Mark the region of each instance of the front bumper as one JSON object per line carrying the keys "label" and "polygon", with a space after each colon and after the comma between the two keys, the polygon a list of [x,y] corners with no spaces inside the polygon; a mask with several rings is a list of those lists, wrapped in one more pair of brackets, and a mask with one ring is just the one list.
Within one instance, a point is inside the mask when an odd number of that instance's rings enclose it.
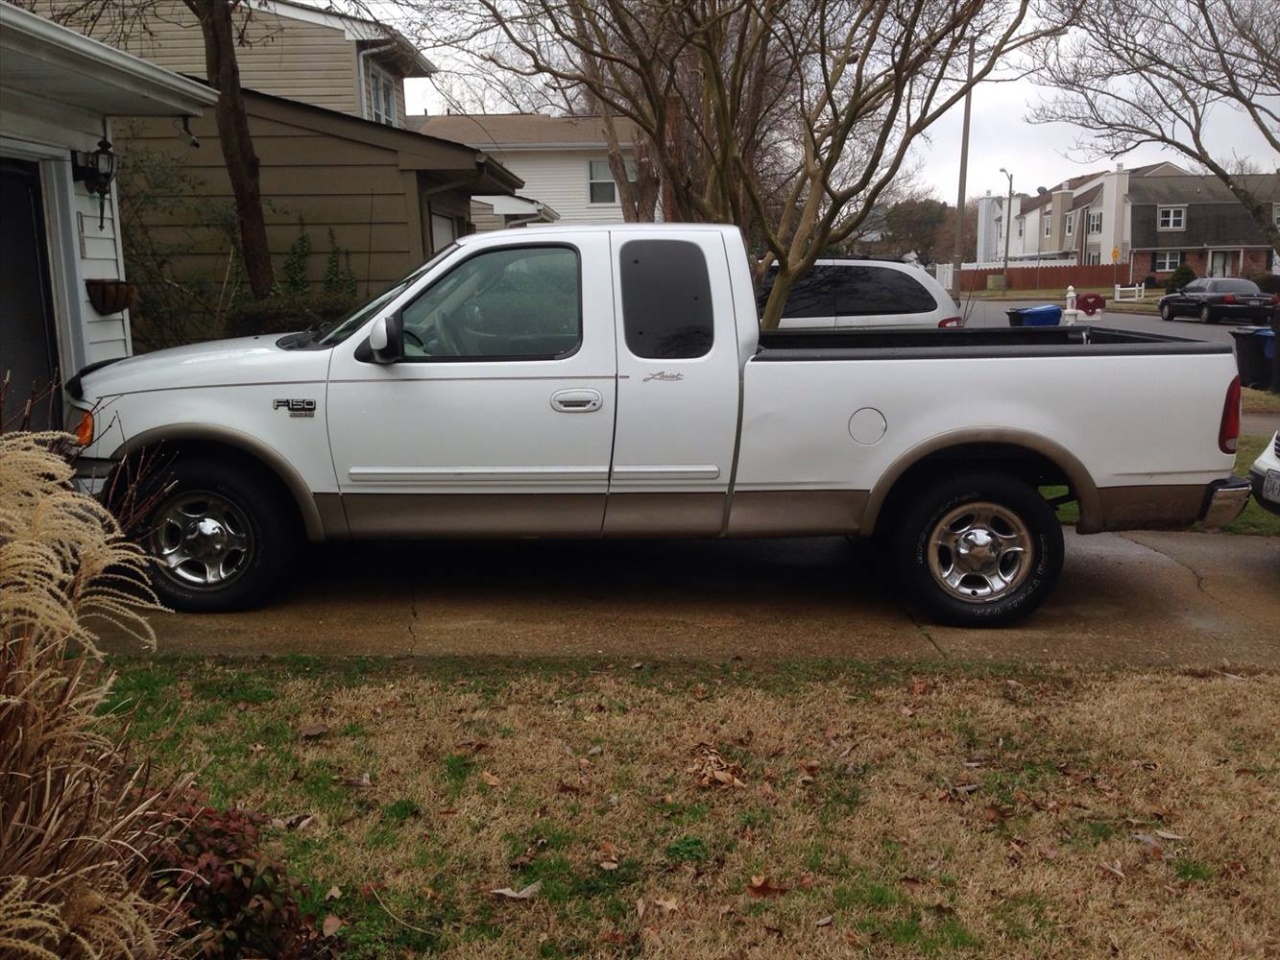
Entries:
{"label": "front bumper", "polygon": [[1274,514],[1280,515],[1280,501],[1263,497],[1264,484],[1266,479],[1265,472],[1252,468],[1249,473],[1249,481],[1251,485],[1254,499],[1262,508]]}
{"label": "front bumper", "polygon": [[1251,494],[1251,484],[1248,479],[1234,476],[1226,480],[1215,482],[1207,493],[1202,511],[1201,520],[1206,528],[1217,528],[1227,525],[1236,519],[1244,509],[1248,502]]}
{"label": "front bumper", "polygon": [[73,484],[78,491],[100,499],[107,486],[110,475],[116,464],[113,460],[78,457],[73,461]]}

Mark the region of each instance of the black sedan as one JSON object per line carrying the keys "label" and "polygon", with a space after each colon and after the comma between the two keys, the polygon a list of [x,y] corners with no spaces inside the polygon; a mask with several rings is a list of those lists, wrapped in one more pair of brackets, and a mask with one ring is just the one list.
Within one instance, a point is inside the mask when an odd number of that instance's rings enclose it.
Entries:
{"label": "black sedan", "polygon": [[1262,293],[1254,281],[1238,278],[1198,278],[1176,292],[1166,295],[1157,302],[1162,320],[1169,321],[1179,316],[1195,316],[1205,323],[1216,323],[1221,319],[1262,324],[1269,323],[1277,298],[1270,294]]}

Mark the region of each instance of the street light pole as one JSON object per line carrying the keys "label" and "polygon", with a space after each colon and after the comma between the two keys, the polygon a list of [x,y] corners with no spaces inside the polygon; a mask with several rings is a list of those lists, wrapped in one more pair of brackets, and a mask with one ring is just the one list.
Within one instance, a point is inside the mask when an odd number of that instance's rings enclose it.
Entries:
{"label": "street light pole", "polygon": [[1003,269],[1003,274],[1005,290],[1009,290],[1009,277],[1008,273],[1010,241],[1012,225],[1012,210],[1013,176],[1003,167],[999,170],[1008,177],[1008,194],[1003,218],[1005,238]]}

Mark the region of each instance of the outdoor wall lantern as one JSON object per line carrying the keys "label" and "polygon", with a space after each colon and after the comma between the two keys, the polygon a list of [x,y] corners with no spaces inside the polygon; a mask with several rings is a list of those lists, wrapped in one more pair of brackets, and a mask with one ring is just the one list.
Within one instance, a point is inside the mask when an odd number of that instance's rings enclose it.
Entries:
{"label": "outdoor wall lantern", "polygon": [[72,171],[73,181],[84,182],[88,193],[98,196],[100,207],[100,216],[99,229],[103,230],[105,222],[105,204],[115,173],[116,157],[112,151],[112,144],[105,137],[98,143],[98,149],[89,154],[72,151]]}

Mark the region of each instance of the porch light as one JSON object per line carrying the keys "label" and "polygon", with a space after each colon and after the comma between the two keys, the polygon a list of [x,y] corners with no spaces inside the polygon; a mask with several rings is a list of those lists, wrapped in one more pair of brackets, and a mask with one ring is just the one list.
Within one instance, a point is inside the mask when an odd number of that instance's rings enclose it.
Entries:
{"label": "porch light", "polygon": [[105,221],[105,201],[109,194],[109,189],[115,175],[116,157],[112,151],[112,144],[104,137],[98,144],[98,149],[88,154],[72,151],[72,171],[73,181],[84,182],[88,192],[99,197],[100,217],[99,230],[103,229]]}

